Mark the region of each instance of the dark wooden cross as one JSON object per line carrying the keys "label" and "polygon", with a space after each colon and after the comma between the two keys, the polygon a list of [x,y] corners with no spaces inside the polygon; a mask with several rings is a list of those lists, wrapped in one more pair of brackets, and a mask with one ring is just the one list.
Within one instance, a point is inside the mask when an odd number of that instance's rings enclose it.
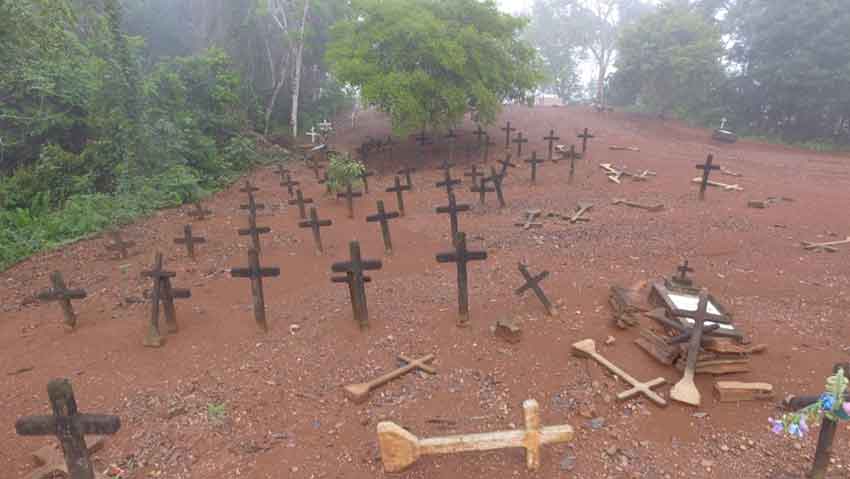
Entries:
{"label": "dark wooden cross", "polygon": [[488,179],[483,176],[478,183],[469,191],[479,194],[479,200],[480,204],[484,204],[486,201],[486,193],[495,192],[495,188],[487,187]]}
{"label": "dark wooden cross", "polygon": [[287,172],[285,181],[281,181],[280,186],[284,186],[287,187],[288,193],[291,199],[294,195],[294,187],[300,185],[300,182],[292,180],[291,174]]}
{"label": "dark wooden cross", "polygon": [[19,418],[15,424],[17,434],[23,436],[34,436],[55,435],[61,445],[70,479],[95,479],[95,472],[90,460],[88,448],[85,441],[85,435],[111,435],[117,433],[121,426],[120,418],[116,416],[79,413],[71,382],[66,379],[54,379],[49,382],[47,389],[52,411],[51,416],[32,416]]}
{"label": "dark wooden cross", "polygon": [[193,260],[195,259],[195,244],[201,244],[206,243],[206,239],[203,237],[199,237],[193,236],[191,224],[186,224],[183,229],[184,233],[182,238],[173,239],[175,244],[184,244],[186,248],[188,257]]}
{"label": "dark wooden cross", "polygon": [[470,178],[470,191],[474,189],[478,183],[478,178],[484,176],[484,173],[478,169],[476,165],[472,165],[469,171],[463,173],[463,176]]}
{"label": "dark wooden cross", "polygon": [[505,148],[506,150],[510,148],[511,138],[512,132],[517,130],[515,129],[517,128],[513,128],[512,129],[511,124],[509,120],[506,124],[506,127],[501,128],[502,131],[505,131]]}
{"label": "dark wooden cross", "polygon": [[315,178],[317,181],[321,180],[320,170],[321,172],[323,168],[323,167],[317,163],[315,159],[310,159],[312,160],[308,161],[307,168],[313,171],[314,173]]}
{"label": "dark wooden cross", "polygon": [[299,212],[299,219],[306,219],[306,215],[305,204],[313,204],[313,198],[304,198],[302,192],[299,187],[296,191],[296,198],[288,200],[288,204],[292,206],[297,204]]}
{"label": "dark wooden cross", "polygon": [[248,268],[232,268],[230,272],[232,278],[249,278],[251,281],[251,290],[253,301],[253,307],[256,324],[265,332],[269,331],[267,326],[262,279],[265,277],[276,277],[280,276],[280,268],[274,267],[260,267],[259,254],[257,250],[250,248],[248,252],[249,262]]}
{"label": "dark wooden cross", "polygon": [[511,156],[510,152],[506,152],[504,159],[496,161],[501,165],[501,169],[499,175],[503,178],[507,177],[508,168],[516,168],[517,166],[511,162]]}
{"label": "dark wooden cross", "polygon": [[523,285],[515,290],[516,295],[521,296],[526,291],[530,289],[534,292],[537,297],[544,306],[548,315],[552,315],[553,313],[551,303],[540,286],[540,282],[548,276],[549,272],[545,270],[536,276],[531,275],[526,265],[519,263],[518,268],[526,282]]}
{"label": "dark wooden cross", "polygon": [[720,169],[720,166],[716,165],[713,165],[713,155],[709,154],[705,163],[701,165],[696,165],[696,169],[702,170],[703,172],[702,180],[700,184],[699,196],[699,200],[702,201],[705,199],[705,192],[707,188],[710,174],[711,171]]}
{"label": "dark wooden cross", "polygon": [[582,155],[586,154],[587,149],[587,145],[588,139],[590,139],[594,138],[594,135],[590,134],[588,130],[588,128],[584,128],[583,133],[576,136],[582,140]]}
{"label": "dark wooden cross", "polygon": [[117,251],[121,259],[126,259],[129,255],[129,249],[135,247],[136,243],[132,241],[124,241],[119,231],[114,231],[109,233],[112,242],[105,247],[109,251],[115,252]]}
{"label": "dark wooden cross", "polygon": [[514,140],[511,141],[516,144],[517,144],[517,157],[520,158],[522,157],[522,152],[523,144],[528,143],[528,139],[524,137],[522,132],[519,132]]}
{"label": "dark wooden cross", "polygon": [[359,242],[353,241],[349,243],[351,261],[334,263],[331,268],[333,273],[346,273],[345,277],[333,277],[331,282],[340,283],[348,283],[354,318],[358,323],[361,329],[368,328],[368,309],[365,291],[365,283],[371,280],[363,274],[366,271],[382,269],[382,262],[378,260],[362,260]]}
{"label": "dark wooden cross", "polygon": [[537,157],[536,150],[532,154],[531,158],[523,161],[531,165],[531,183],[535,185],[536,181],[537,165],[542,163],[546,160],[541,159]]}
{"label": "dark wooden cross", "polygon": [[408,185],[402,185],[401,181],[399,176],[395,176],[394,183],[393,187],[386,188],[385,192],[395,193],[396,195],[398,209],[401,216],[405,216],[404,200],[403,195],[403,191],[410,191],[411,187]]}
{"label": "dark wooden cross", "polygon": [[313,233],[314,243],[318,254],[323,254],[323,249],[320,231],[321,227],[331,226],[332,222],[331,220],[320,220],[316,208],[311,206],[310,211],[310,219],[308,220],[299,222],[299,227],[304,228],[311,228]]}
{"label": "dark wooden cross", "polygon": [[674,283],[683,286],[693,286],[693,280],[687,277],[688,273],[693,273],[694,269],[689,266],[689,263],[686,259],[682,265],[677,267],[678,274],[673,278]]}
{"label": "dark wooden cross", "polygon": [[381,200],[377,200],[377,213],[372,215],[367,216],[366,221],[369,222],[379,222],[381,227],[382,236],[385,248],[385,253],[391,256],[393,250],[388,220],[400,217],[399,212],[386,212],[383,201]]}
{"label": "dark wooden cross", "polygon": [[150,271],[142,271],[141,276],[153,279],[153,286],[149,294],[151,301],[151,317],[148,331],[143,344],[148,347],[160,347],[162,343],[162,337],[159,326],[160,303],[165,315],[166,329],[168,333],[176,333],[178,329],[174,299],[183,299],[191,297],[191,292],[187,289],[177,289],[172,287],[170,279],[176,276],[175,272],[163,270],[163,254],[158,252],[155,256],[154,264]]}
{"label": "dark wooden cross", "polygon": [[448,206],[440,206],[436,208],[436,212],[440,214],[449,214],[450,218],[451,238],[456,238],[458,231],[458,218],[457,214],[460,212],[465,212],[470,210],[470,206],[467,204],[457,204],[454,192],[450,191],[448,193]]}
{"label": "dark wooden cross", "polygon": [[503,177],[497,173],[494,167],[491,167],[491,174],[486,180],[492,184],[497,196],[500,206],[500,208],[504,208],[506,205],[502,191],[502,187]]}
{"label": "dark wooden cross", "polygon": [[250,236],[252,243],[252,248],[258,251],[261,251],[260,235],[270,233],[271,231],[270,227],[258,227],[256,223],[256,216],[252,215],[249,215],[249,227],[244,229],[238,229],[238,235],[243,236]]}
{"label": "dark wooden cross", "polygon": [[460,185],[463,182],[459,179],[452,178],[450,168],[443,169],[444,175],[444,179],[436,183],[437,188],[445,188],[447,193],[450,194],[452,193],[454,186]]}
{"label": "dark wooden cross", "polygon": [[546,159],[549,161],[553,161],[553,154],[554,142],[560,140],[560,137],[556,136],[554,129],[551,129],[548,136],[544,137],[543,139],[548,142],[548,150]]}
{"label": "dark wooden cross", "polygon": [[188,215],[196,220],[201,221],[205,220],[207,216],[212,213],[210,209],[205,209],[202,205],[200,201],[196,201],[194,204],[194,210],[190,211]]}
{"label": "dark wooden cross", "polygon": [[448,162],[449,164],[453,163],[454,157],[455,142],[458,136],[453,129],[449,129],[448,134],[443,137],[448,140],[449,144],[449,155]]}
{"label": "dark wooden cross", "polygon": [[497,144],[491,140],[489,134],[485,137],[485,140],[483,144],[484,148],[483,149],[483,156],[482,160],[486,163],[488,161],[489,157],[489,150],[491,146],[495,146]]}
{"label": "dark wooden cross", "polygon": [[257,210],[261,210],[265,208],[264,204],[257,203],[253,192],[248,192],[248,203],[240,205],[240,209],[249,211],[249,216],[253,216],[256,217]]}
{"label": "dark wooden cross", "polygon": [[468,281],[467,267],[467,263],[471,261],[487,260],[487,253],[484,251],[468,251],[466,241],[466,234],[460,231],[453,241],[455,251],[437,254],[436,259],[438,263],[456,263],[457,267],[458,307],[459,314],[458,321],[458,326],[464,326],[468,324],[469,318]]}
{"label": "dark wooden cross", "polygon": [[416,171],[416,168],[406,167],[400,170],[395,174],[400,175],[404,175],[405,177],[407,189],[412,191],[412,187],[413,189],[411,174]]}
{"label": "dark wooden cross", "polygon": [[581,155],[575,151],[575,145],[571,145],[568,153],[563,154],[564,157],[570,160],[569,181],[571,184],[573,180],[575,172],[575,162],[577,158]]}
{"label": "dark wooden cross", "polygon": [[354,198],[361,197],[364,195],[360,192],[354,192],[351,182],[348,182],[346,186],[346,191],[343,193],[337,193],[337,198],[346,198],[347,207],[348,211],[348,218],[354,218]]}
{"label": "dark wooden cross", "polygon": [[51,288],[37,294],[37,298],[42,301],[56,301],[60,304],[64,318],[65,326],[70,330],[76,329],[77,319],[71,303],[71,299],[84,299],[87,295],[86,291],[82,289],[68,289],[61,273],[57,271],[51,274]]}
{"label": "dark wooden cross", "polygon": [[244,187],[240,188],[240,192],[247,193],[252,193],[260,190],[259,189],[259,188],[253,185],[250,181],[251,180],[245,180]]}

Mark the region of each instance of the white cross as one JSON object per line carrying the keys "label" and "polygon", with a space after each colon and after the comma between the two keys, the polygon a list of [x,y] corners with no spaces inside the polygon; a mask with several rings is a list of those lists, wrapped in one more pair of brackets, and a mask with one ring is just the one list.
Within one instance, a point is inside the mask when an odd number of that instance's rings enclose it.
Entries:
{"label": "white cross", "polygon": [[318,124],[319,127],[321,131],[326,132],[332,131],[332,124],[326,120]]}
{"label": "white cross", "polygon": [[316,136],[317,137],[321,135],[315,131],[315,127],[311,127],[311,130],[305,134],[311,137],[311,144],[315,144],[316,140]]}

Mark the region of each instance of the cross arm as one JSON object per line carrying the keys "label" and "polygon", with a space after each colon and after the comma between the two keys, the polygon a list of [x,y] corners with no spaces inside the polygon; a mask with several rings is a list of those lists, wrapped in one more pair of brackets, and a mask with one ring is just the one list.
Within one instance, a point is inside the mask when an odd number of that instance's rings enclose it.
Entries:
{"label": "cross arm", "polygon": [[[237,233],[241,236],[246,236],[251,235],[253,230],[251,228],[248,228],[244,229],[239,229]],[[254,229],[259,234],[266,234],[271,232],[271,231],[270,227],[258,227]]]}
{"label": "cross arm", "polygon": [[48,289],[48,290],[38,293],[36,297],[40,300],[45,301],[64,299],[83,299],[87,297],[87,291],[80,289],[64,290]]}
{"label": "cross arm", "polygon": [[[331,280],[334,283],[350,283],[353,279],[351,276],[347,275],[346,276],[332,277]],[[363,276],[363,281],[368,283],[372,281],[371,277],[367,276]]]}
{"label": "cross arm", "polygon": [[274,267],[265,267],[258,270],[258,276],[252,268],[232,268],[230,271],[232,277],[248,278],[257,277],[279,277],[281,272],[280,268]]}
{"label": "cross arm", "polygon": [[103,435],[114,434],[119,430],[121,425],[120,418],[116,416],[89,414],[79,414],[72,417],[65,417],[58,419],[53,416],[34,416],[21,418],[17,420],[15,426],[17,434],[25,436],[36,436],[56,434],[58,427],[64,421],[74,421],[81,432],[86,435]]}

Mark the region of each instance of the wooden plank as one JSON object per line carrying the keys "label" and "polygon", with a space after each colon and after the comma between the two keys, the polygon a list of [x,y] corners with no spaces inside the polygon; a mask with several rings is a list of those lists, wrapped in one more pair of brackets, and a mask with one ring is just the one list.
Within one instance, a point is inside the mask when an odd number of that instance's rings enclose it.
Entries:
{"label": "wooden plank", "polygon": [[[740,373],[746,373],[751,371],[749,358],[744,358],[740,359],[721,359],[697,362],[695,374],[701,374],[720,375]],[[675,362],[676,369],[684,371],[684,362],[681,358]]]}
{"label": "wooden plank", "polygon": [[760,400],[767,400],[772,399],[774,395],[773,387],[770,383],[757,382],[751,383],[732,381],[718,381],[715,385],[715,390],[720,402],[730,402]]}
{"label": "wooden plank", "polygon": [[639,338],[635,339],[636,344],[659,362],[665,365],[672,366],[675,361],[679,356],[679,348],[668,344],[662,337],[647,329],[641,329]]}
{"label": "wooden plank", "polygon": [[764,353],[767,349],[767,344],[747,345],[739,344],[727,338],[708,337],[703,340],[703,348],[710,351],[722,354],[727,354],[746,355]]}

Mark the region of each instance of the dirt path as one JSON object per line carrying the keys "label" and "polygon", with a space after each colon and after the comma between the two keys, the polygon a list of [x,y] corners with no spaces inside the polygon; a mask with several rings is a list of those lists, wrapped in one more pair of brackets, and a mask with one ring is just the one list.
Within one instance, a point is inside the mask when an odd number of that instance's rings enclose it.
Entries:
{"label": "dirt path", "polygon": [[[610,284],[628,285],[670,273],[683,258],[689,258],[697,279],[726,303],[740,327],[756,342],[769,344],[768,353],[753,358],[753,372],[733,379],[771,382],[780,396],[797,392],[818,393],[833,363],[848,356],[847,294],[850,271],[846,248],[835,254],[803,252],[799,241],[842,239],[850,232],[848,158],[749,142],[728,145],[710,144],[708,131],[616,113],[601,115],[580,108],[509,107],[489,132],[501,148],[505,136],[497,129],[508,119],[531,139],[525,150],[546,154],[542,138],[553,127],[566,144],[585,126],[596,135],[572,185],[567,184],[567,164],[543,164],[532,188],[527,164],[510,171],[504,187],[509,208],[499,211],[493,198],[482,208],[464,184],[458,198],[474,207],[459,220],[474,249],[487,249],[489,260],[470,264],[471,326],[460,330],[454,324],[456,301],[454,266],[436,264],[434,254],[449,249],[448,218],[433,213],[446,194],[433,186],[441,174],[432,168],[447,155],[445,144],[433,148],[428,165],[415,165],[415,144],[406,138],[393,156],[421,169],[414,176],[415,191],[405,197],[408,215],[391,223],[395,255],[384,258],[378,225],[364,222],[379,198],[395,210],[395,196],[383,192],[397,167],[373,160],[372,193],[356,202],[356,220],[347,220],[343,203],[323,196],[310,171],[296,166],[296,176],[333,226],[322,231],[327,254],[316,257],[309,231],[297,228],[297,208],[286,206],[287,195],[270,167],[251,175],[266,206],[258,222],[273,229],[264,239],[263,265],[282,267],[282,277],[265,281],[270,334],[259,334],[252,318],[248,280],[231,279],[227,269],[246,265],[247,240],[234,232],[246,223],[237,186],[217,195],[208,203],[215,216],[193,227],[208,240],[193,263],[173,241],[188,220],[185,209],[163,211],[122,231],[140,245],[128,261],[113,260],[103,251],[104,239],[93,239],[33,258],[0,275],[0,395],[6,427],[0,429],[0,469],[4,478],[24,478],[31,469],[28,454],[49,440],[16,437],[12,425],[18,416],[47,413],[46,384],[53,377],[70,377],[82,411],[119,414],[124,427],[99,456],[99,465],[138,463],[132,478],[383,478],[374,428],[380,420],[393,420],[422,437],[510,428],[522,424],[521,401],[533,397],[540,402],[544,424],[571,423],[578,431],[573,444],[546,447],[540,473],[527,473],[521,450],[424,459],[398,478],[508,477],[657,478],[772,477],[769,472],[802,473],[810,462],[814,438],[799,443],[769,434],[766,417],[777,414],[773,403],[717,404],[711,397],[711,378],[698,377],[705,415],[675,404],[661,410],[642,399],[621,403],[613,399],[624,387],[595,365],[571,357],[568,346],[579,339],[616,337],[601,353],[639,378],[679,379],[632,344],[637,333],[613,328],[606,300]],[[181,330],[157,350],[142,347],[149,305],[133,303],[149,285],[138,277],[159,249],[166,255],[166,267],[177,272],[175,286],[192,288],[192,299],[177,303]],[[330,283],[330,263],[347,259],[351,239],[360,240],[365,258],[384,260],[367,289],[372,328],[362,334],[352,319],[345,286]],[[436,354],[437,376],[411,374],[384,387],[362,406],[346,402],[340,386],[369,379],[395,367],[398,354]],[[60,269],[71,286],[87,288],[90,297],[76,303],[81,327],[73,334],[64,333],[57,304],[37,305],[26,300],[48,284],[49,271]],[[570,225],[551,222],[528,233],[512,225],[526,208],[571,211],[579,200],[594,203],[589,224]],[[711,151],[717,163],[745,176],[713,178],[743,185],[744,193],[709,190],[706,203],[696,202],[695,167]],[[530,295],[517,300],[512,291],[521,284],[517,261],[552,273],[543,286],[559,307],[559,315],[548,318]],[[343,127],[337,142],[351,150],[366,136],[387,136],[390,128],[378,114],[366,113],[355,131]],[[596,164],[606,162],[659,174],[648,182],[609,183]],[[511,346],[492,337],[490,326],[501,316],[514,316],[524,328],[524,341]],[[667,210],[654,214],[609,204],[614,197],[666,204]],[[764,210],[747,209],[747,200],[781,195],[795,199]],[[460,164],[474,125],[466,123],[457,149]],[[834,477],[850,477],[845,456],[835,456]],[[835,450],[850,446],[850,429],[842,425]],[[639,147],[641,152],[609,151],[611,145]],[[605,418],[601,429],[589,428],[590,418]],[[224,418],[209,417],[223,404]]]}

